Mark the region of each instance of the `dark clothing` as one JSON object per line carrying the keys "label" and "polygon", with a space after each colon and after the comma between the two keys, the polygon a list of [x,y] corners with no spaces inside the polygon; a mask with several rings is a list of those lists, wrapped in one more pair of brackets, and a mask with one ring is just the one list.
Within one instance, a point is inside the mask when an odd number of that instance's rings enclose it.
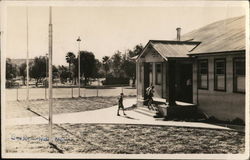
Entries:
{"label": "dark clothing", "polygon": [[120,96],[118,102],[119,106],[122,105],[123,107],[123,98],[124,97]]}
{"label": "dark clothing", "polygon": [[126,115],[124,111],[123,98],[124,97],[120,96],[118,102],[118,106],[117,115],[119,115],[119,113],[120,107],[123,111],[123,114]]}
{"label": "dark clothing", "polygon": [[150,109],[154,110],[154,107],[152,106],[153,102],[154,91],[152,87],[148,87],[147,90],[147,105],[149,110],[152,110]]}

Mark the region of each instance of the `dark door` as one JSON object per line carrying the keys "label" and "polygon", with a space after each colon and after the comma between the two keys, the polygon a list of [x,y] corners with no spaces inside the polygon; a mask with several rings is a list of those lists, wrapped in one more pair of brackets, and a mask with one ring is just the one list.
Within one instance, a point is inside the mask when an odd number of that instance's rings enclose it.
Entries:
{"label": "dark door", "polygon": [[175,74],[179,74],[179,79],[178,90],[176,91],[178,96],[177,95],[177,100],[180,101],[190,103],[194,102],[193,101],[193,95],[192,78],[192,64],[180,64],[179,66],[180,72]]}

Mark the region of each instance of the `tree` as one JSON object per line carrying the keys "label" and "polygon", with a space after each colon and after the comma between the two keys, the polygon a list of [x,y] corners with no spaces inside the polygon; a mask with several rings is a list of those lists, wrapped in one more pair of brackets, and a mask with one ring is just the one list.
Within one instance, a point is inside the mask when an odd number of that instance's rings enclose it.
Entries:
{"label": "tree", "polygon": [[105,77],[107,78],[108,71],[110,70],[110,57],[108,56],[104,56],[102,59],[102,65],[105,72]]}
{"label": "tree", "polygon": [[72,78],[72,70],[71,66],[74,62],[76,58],[75,54],[72,52],[68,52],[66,55],[66,62],[69,63],[69,68],[70,78]]}
{"label": "tree", "polygon": [[121,68],[122,58],[121,53],[119,50],[115,52],[115,53],[111,58],[112,62],[112,66],[114,77],[118,77],[117,78],[121,76]]}
{"label": "tree", "polygon": [[19,75],[22,76],[23,84],[24,85],[25,85],[26,73],[26,67],[27,67],[26,63],[22,63],[19,67]]}
{"label": "tree", "polygon": [[128,57],[131,58],[135,56],[138,56],[140,53],[141,55],[141,53],[143,49],[144,48],[142,44],[139,44],[135,46],[133,50],[129,50],[128,53]]}
{"label": "tree", "polygon": [[53,65],[52,66],[52,78],[53,80],[60,77],[59,75],[59,71],[57,67]]}
{"label": "tree", "polygon": [[[89,79],[89,77],[92,77],[93,75],[95,64],[95,57],[93,53],[88,51],[80,51],[80,75],[81,76],[83,75],[85,79],[85,85],[86,85]],[[75,70],[74,68],[75,73],[75,77],[78,77],[78,59],[79,57],[77,57],[77,59],[74,60]]]}
{"label": "tree", "polygon": [[133,84],[135,84],[136,74],[136,62],[132,59],[131,58],[135,56],[137,56],[142,53],[143,48],[142,44],[138,44],[140,45],[136,45],[133,50],[128,50],[127,55],[126,53],[127,57],[127,58],[123,60],[122,66],[121,67],[129,78],[131,78],[133,80]]}
{"label": "tree", "polygon": [[63,83],[67,82],[67,78],[70,78],[70,72],[69,72],[67,67],[62,65],[61,67],[59,64],[58,69],[58,71],[61,83]]}
{"label": "tree", "polygon": [[41,56],[39,57],[35,57],[34,61],[31,67],[30,73],[30,77],[35,79],[36,81],[36,86],[38,86],[38,82],[45,78],[46,76],[46,58],[45,56]]}
{"label": "tree", "polygon": [[102,72],[101,71],[102,63],[97,59],[95,59],[95,67],[94,68],[92,77],[95,78],[99,78],[103,76]]}
{"label": "tree", "polygon": [[7,80],[11,80],[17,76],[17,69],[16,65],[11,62],[11,59],[7,58],[6,61],[6,78]]}

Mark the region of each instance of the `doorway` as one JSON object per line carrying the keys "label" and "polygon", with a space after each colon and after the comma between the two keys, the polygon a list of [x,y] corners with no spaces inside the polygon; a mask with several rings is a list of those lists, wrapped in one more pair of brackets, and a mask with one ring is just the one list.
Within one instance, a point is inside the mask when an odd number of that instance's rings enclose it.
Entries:
{"label": "doorway", "polygon": [[193,83],[192,76],[192,63],[181,63],[180,65],[179,63],[177,67],[178,71],[177,73],[176,71],[176,81],[175,86],[176,92],[175,90],[176,96],[175,94],[177,102],[178,101],[190,103],[193,103],[193,86],[192,81]]}

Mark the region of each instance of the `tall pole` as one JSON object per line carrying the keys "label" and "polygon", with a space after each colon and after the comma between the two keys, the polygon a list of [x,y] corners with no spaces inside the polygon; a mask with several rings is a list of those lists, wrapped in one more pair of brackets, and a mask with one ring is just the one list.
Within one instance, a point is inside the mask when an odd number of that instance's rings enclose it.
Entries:
{"label": "tall pole", "polygon": [[27,37],[27,43],[25,44],[27,44],[26,48],[27,46],[26,50],[27,48],[26,63],[26,76],[27,74],[26,78],[27,76],[26,86],[27,90],[26,88],[26,101],[27,109],[29,109],[29,34],[28,29],[29,31],[28,25],[28,21],[29,23],[28,18],[28,7],[26,7],[26,27],[27,31],[26,29]]}
{"label": "tall pole", "polygon": [[52,48],[53,46],[52,41],[53,43],[52,36],[53,29],[52,22],[52,7],[49,7],[49,143],[52,143],[52,114],[53,110],[52,109],[52,102],[53,104],[52,99],[53,98],[52,91]]}
{"label": "tall pole", "polygon": [[99,86],[99,79],[98,77],[98,81],[97,92],[97,96],[98,98]]}
{"label": "tall pole", "polygon": [[77,40],[78,44],[78,77],[79,91],[79,97],[81,97],[80,92],[80,83],[81,85],[80,80],[80,41],[81,43],[80,35]]}
{"label": "tall pole", "polygon": [[47,98],[47,85],[48,71],[48,53],[46,53],[46,75],[45,88],[45,101]]}

